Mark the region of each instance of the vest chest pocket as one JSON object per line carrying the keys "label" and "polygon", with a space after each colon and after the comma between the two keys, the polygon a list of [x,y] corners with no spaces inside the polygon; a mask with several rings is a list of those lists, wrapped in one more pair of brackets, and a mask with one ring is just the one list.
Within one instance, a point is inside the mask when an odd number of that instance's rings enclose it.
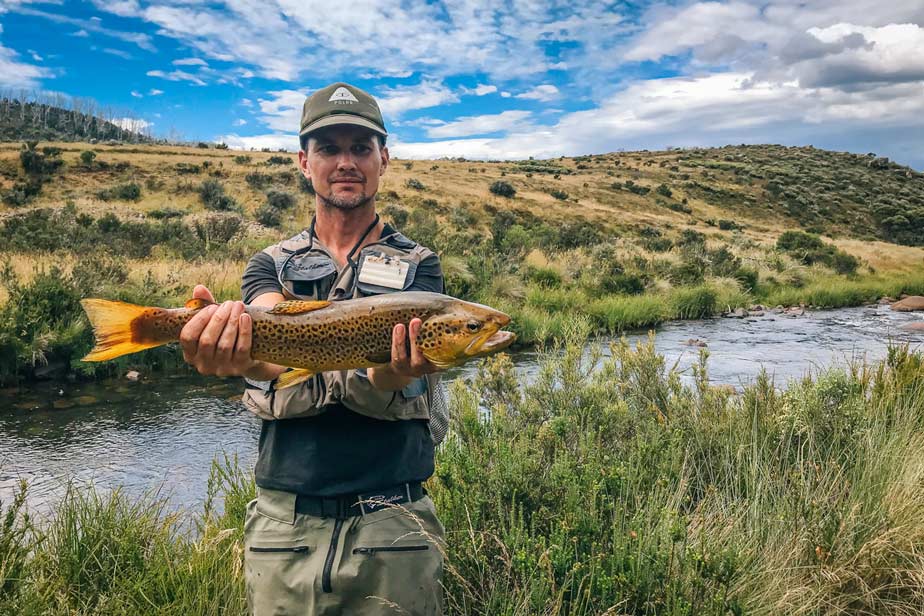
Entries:
{"label": "vest chest pocket", "polygon": [[338,273],[335,264],[325,255],[308,254],[306,255],[295,255],[288,259],[289,255],[280,256],[276,261],[277,272],[284,287],[295,296],[314,299],[326,299]]}
{"label": "vest chest pocket", "polygon": [[419,259],[416,254],[400,255],[393,255],[377,250],[364,249],[361,254],[357,271],[356,286],[360,292],[364,296],[407,290],[414,282]]}

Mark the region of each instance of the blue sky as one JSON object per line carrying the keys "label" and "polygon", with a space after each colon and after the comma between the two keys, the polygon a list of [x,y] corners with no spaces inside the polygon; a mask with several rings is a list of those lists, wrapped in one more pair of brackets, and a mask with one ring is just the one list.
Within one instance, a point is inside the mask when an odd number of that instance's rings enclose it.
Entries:
{"label": "blue sky", "polygon": [[295,147],[300,106],[306,94],[333,81],[345,80],[376,95],[385,114],[392,155],[408,158],[459,156],[491,159],[560,156],[636,149],[768,142],[877,153],[922,170],[924,161],[924,3],[920,0],[749,0],[694,2],[481,2],[468,0],[335,3],[304,0],[99,0],[65,1],[0,0],[0,90],[54,93],[93,100],[116,116],[141,119],[154,135],[192,140],[222,140],[235,147]]}

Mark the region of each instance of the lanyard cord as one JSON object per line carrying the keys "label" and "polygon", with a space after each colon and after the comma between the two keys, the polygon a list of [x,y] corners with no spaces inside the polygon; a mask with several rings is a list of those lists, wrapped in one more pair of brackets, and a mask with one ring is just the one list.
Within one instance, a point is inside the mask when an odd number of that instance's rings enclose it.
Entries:
{"label": "lanyard cord", "polygon": [[[292,258],[298,255],[306,253],[312,250],[315,237],[316,237],[315,227],[316,223],[316,217],[313,217],[309,228],[309,245],[293,252],[287,256],[279,270],[277,277],[281,288],[286,289],[282,279],[282,274]],[[380,220],[380,215],[376,213],[375,218],[348,254],[346,258],[347,262],[350,266],[354,276],[355,277],[358,264],[354,262],[352,258],[369,234],[378,224]]]}

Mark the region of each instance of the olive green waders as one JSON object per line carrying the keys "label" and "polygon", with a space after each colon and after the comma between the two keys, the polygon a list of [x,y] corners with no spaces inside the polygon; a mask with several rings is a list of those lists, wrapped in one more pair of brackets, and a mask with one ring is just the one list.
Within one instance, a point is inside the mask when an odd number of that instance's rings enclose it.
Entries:
{"label": "olive green waders", "polygon": [[296,512],[296,494],[258,488],[257,499],[249,503],[245,527],[245,576],[249,607],[254,616],[285,615],[323,616],[348,615],[364,616],[393,614],[427,615],[442,614],[442,543],[444,530],[438,519],[431,499],[426,496],[413,502],[381,508],[370,513],[344,518],[314,516]]}

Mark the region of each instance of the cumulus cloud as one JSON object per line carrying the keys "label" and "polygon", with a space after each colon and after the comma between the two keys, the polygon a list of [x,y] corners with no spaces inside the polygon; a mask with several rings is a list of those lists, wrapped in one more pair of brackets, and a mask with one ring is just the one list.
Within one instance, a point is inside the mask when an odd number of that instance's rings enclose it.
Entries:
{"label": "cumulus cloud", "polygon": [[126,117],[121,118],[116,118],[111,120],[112,123],[124,129],[136,132],[140,132],[154,125],[152,123],[142,119]]}
{"label": "cumulus cloud", "polygon": [[532,114],[528,111],[510,110],[498,114],[464,117],[427,129],[427,137],[439,139],[487,134],[502,131],[512,131],[522,126],[522,122]]}
{"label": "cumulus cloud", "polygon": [[178,66],[208,66],[207,62],[199,58],[184,58],[180,59],[176,59],[171,63]]}
{"label": "cumulus cloud", "polygon": [[160,78],[171,81],[187,81],[197,86],[205,86],[207,83],[197,76],[193,74],[180,70],[168,72],[160,70],[151,70],[146,73],[147,76]]}
{"label": "cumulus cloud", "polygon": [[51,77],[51,73],[44,68],[21,62],[17,58],[17,53],[0,44],[0,87],[11,88],[22,88],[29,89],[36,88],[40,79]]}
{"label": "cumulus cloud", "polygon": [[543,102],[555,99],[559,95],[559,91],[556,86],[549,84],[541,84],[526,92],[516,95],[515,98],[538,100]]}
{"label": "cumulus cloud", "polygon": [[297,151],[299,147],[298,134],[287,134],[277,133],[249,136],[241,136],[233,134],[223,135],[216,138],[217,142],[222,142],[228,144],[230,148],[235,149],[244,150],[269,148],[273,150],[284,149],[291,151]]}
{"label": "cumulus cloud", "polygon": [[493,85],[483,84],[479,84],[474,88],[461,87],[462,93],[468,95],[483,96],[489,94],[494,93],[498,91],[497,87]]}
{"label": "cumulus cloud", "polygon": [[377,88],[375,94],[381,110],[387,121],[390,116],[398,116],[407,111],[411,110],[428,108],[460,101],[458,95],[441,82],[434,80],[426,80],[414,85]]}
{"label": "cumulus cloud", "polygon": [[257,100],[262,114],[260,118],[261,122],[273,130],[279,132],[297,130],[300,122],[302,107],[308,93],[294,90],[269,91],[269,98]]}

